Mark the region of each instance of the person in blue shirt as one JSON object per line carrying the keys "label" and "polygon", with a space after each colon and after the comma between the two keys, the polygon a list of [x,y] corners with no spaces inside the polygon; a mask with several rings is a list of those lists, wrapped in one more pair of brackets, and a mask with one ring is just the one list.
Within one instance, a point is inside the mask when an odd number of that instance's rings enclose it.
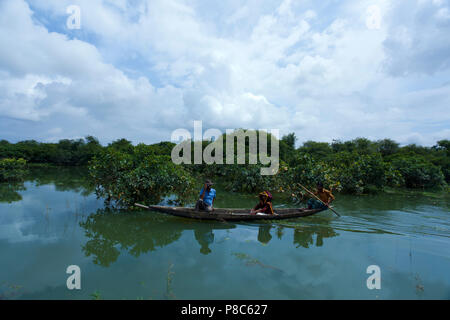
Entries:
{"label": "person in blue shirt", "polygon": [[197,201],[195,209],[198,211],[202,210],[207,211],[214,211],[213,206],[214,200],[216,196],[216,190],[212,188],[213,183],[209,180],[206,180],[204,185],[200,192],[200,199]]}

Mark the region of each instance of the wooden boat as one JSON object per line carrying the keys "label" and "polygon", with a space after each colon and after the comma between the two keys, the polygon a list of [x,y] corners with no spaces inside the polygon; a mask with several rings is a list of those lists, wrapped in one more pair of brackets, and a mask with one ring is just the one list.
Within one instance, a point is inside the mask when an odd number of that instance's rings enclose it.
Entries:
{"label": "wooden boat", "polygon": [[195,219],[209,220],[230,221],[266,220],[274,220],[289,219],[310,216],[324,210],[321,209],[301,209],[297,208],[289,209],[274,209],[276,215],[262,214],[254,215],[250,214],[250,209],[237,209],[215,208],[213,212],[197,211],[193,208],[159,206],[155,205],[147,206],[135,203],[136,206],[150,210],[161,212],[171,215],[176,216]]}

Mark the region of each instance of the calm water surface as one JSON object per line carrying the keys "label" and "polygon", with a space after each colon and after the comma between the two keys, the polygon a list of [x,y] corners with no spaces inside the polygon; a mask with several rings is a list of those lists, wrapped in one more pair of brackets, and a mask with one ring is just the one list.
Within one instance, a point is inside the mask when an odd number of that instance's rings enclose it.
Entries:
{"label": "calm water surface", "polygon": [[[362,196],[339,196],[334,205],[343,217],[338,218],[328,211],[311,217],[275,222],[241,223],[199,222],[148,211],[136,212],[112,212],[103,209],[103,201],[97,199],[84,179],[85,173],[82,169],[39,169],[33,171],[28,181],[20,185],[0,185],[0,298],[7,299],[90,299],[95,297],[105,299],[450,299],[450,240],[449,195],[434,197],[417,194]],[[256,201],[256,197],[225,193],[219,186],[216,207],[252,207]],[[82,273],[81,290],[68,291],[66,268],[70,265],[79,265]],[[369,290],[365,284],[369,275],[365,272],[369,265],[378,265],[381,269],[381,290]],[[284,206],[279,200],[275,205]]]}

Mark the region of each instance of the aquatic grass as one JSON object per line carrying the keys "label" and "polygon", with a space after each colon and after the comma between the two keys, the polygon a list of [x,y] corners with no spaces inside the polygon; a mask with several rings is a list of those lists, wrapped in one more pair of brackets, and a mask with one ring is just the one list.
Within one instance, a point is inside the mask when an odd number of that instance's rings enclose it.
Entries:
{"label": "aquatic grass", "polygon": [[221,244],[225,242],[226,241],[230,240],[232,238],[228,237],[225,237],[215,242],[217,244]]}
{"label": "aquatic grass", "polygon": [[416,196],[422,196],[437,199],[446,199],[450,198],[450,187],[448,186],[443,190],[431,190],[433,189],[418,190],[402,188],[385,188],[384,193],[387,194],[409,196],[415,197]]}
{"label": "aquatic grass", "polygon": [[172,271],[174,264],[170,263],[169,264],[166,280],[166,290],[165,297],[168,299],[174,299],[176,298],[173,292],[172,283],[175,272]]}
{"label": "aquatic grass", "polygon": [[3,281],[0,286],[0,300],[4,300],[13,298],[19,295],[20,294],[19,290],[23,289],[23,285],[12,284],[6,281]]}
{"label": "aquatic grass", "polygon": [[416,293],[419,297],[420,296],[423,294],[424,290],[424,286],[422,281],[419,275],[420,274],[416,274],[414,278],[416,282],[416,287],[415,285]]}
{"label": "aquatic grass", "polygon": [[252,266],[257,265],[263,268],[273,269],[274,270],[282,272],[284,271],[274,266],[268,265],[267,265],[245,253],[242,253],[236,252],[231,254],[241,261],[244,261],[246,266]]}
{"label": "aquatic grass", "polygon": [[90,293],[90,297],[93,299],[91,300],[102,300],[102,298],[101,293],[97,290],[91,294]]}
{"label": "aquatic grass", "polygon": [[50,211],[52,210],[47,203],[45,206],[45,211],[43,215],[45,222],[45,228],[46,232],[49,232],[50,226]]}

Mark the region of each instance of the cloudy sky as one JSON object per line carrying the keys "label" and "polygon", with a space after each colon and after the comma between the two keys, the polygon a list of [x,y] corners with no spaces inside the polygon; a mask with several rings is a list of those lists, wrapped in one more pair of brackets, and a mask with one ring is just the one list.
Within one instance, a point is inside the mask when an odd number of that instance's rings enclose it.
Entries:
{"label": "cloudy sky", "polygon": [[[300,142],[307,140],[326,141],[364,137],[375,139],[390,137],[402,143],[434,144],[437,140],[450,137],[450,0],[373,0],[369,1],[307,0],[223,0],[0,0],[0,139],[15,141],[29,139],[48,141],[94,135],[103,143],[124,137],[136,143],[170,140],[172,131],[178,128],[193,130],[193,120],[202,120],[204,128],[231,128],[280,129],[282,135],[294,131]],[[80,29],[69,28],[77,23],[66,10],[71,4],[80,7]]]}

